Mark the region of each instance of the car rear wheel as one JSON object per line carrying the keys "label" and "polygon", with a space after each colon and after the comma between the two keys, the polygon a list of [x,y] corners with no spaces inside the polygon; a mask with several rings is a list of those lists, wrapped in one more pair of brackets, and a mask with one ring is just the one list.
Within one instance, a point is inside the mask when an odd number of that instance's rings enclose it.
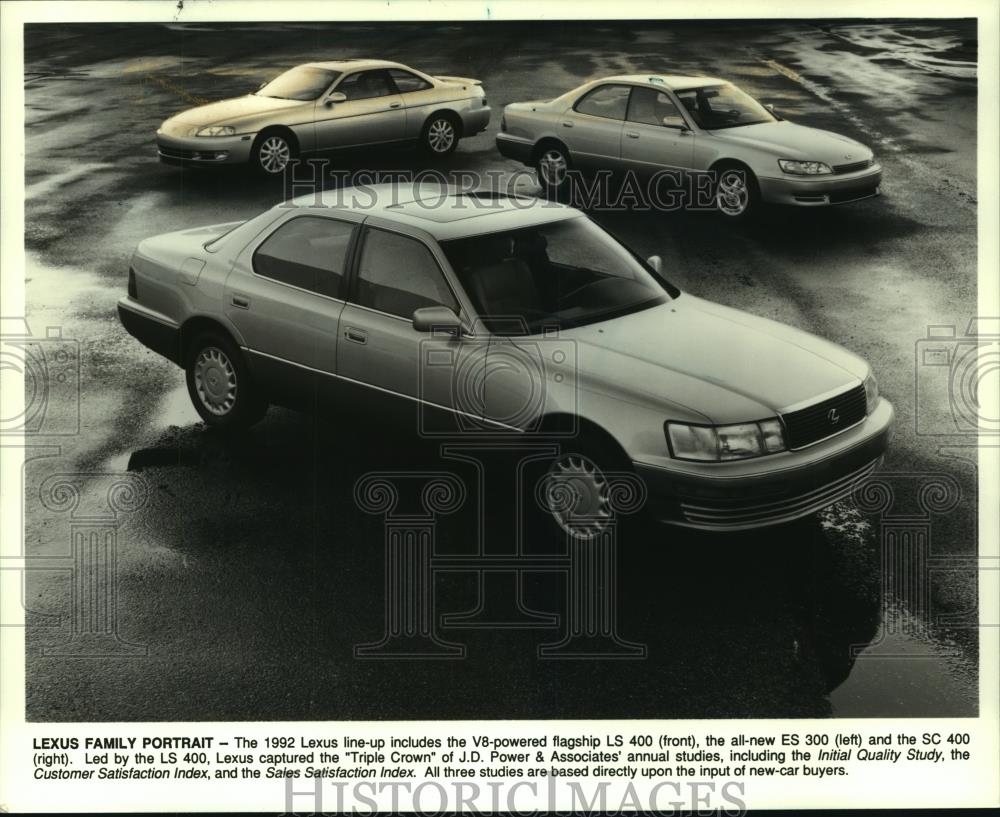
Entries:
{"label": "car rear wheel", "polygon": [[271,132],[260,135],[254,145],[252,152],[252,160],[258,171],[267,176],[274,176],[283,173],[288,166],[294,156],[294,146],[287,135],[275,132]]}
{"label": "car rear wheel", "polygon": [[728,218],[736,220],[745,220],[758,211],[760,199],[759,187],[755,176],[747,167],[736,165],[726,165],[718,168],[715,185],[714,202],[719,213]]}
{"label": "car rear wheel", "polygon": [[430,154],[436,156],[446,156],[452,153],[456,148],[459,140],[458,129],[452,117],[444,114],[438,114],[431,117],[425,125],[423,135],[423,147]]}
{"label": "car rear wheel", "polygon": [[192,345],[186,369],[186,378],[189,395],[196,410],[208,426],[221,429],[238,429],[247,428],[257,422],[267,410],[267,403],[259,394],[240,351],[231,341],[220,333],[212,332],[199,336]]}
{"label": "car rear wheel", "polygon": [[536,168],[539,182],[546,192],[556,192],[563,189],[567,181],[570,162],[568,153],[563,146],[555,144],[549,144],[542,147],[536,158]]}

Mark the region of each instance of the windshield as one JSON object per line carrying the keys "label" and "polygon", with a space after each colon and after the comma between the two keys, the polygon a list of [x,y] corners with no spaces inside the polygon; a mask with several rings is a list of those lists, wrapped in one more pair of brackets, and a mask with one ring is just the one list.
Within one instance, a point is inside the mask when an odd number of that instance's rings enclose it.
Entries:
{"label": "windshield", "polygon": [[622,245],[587,218],[579,217],[512,231],[440,242],[443,250],[479,314],[491,332],[499,334],[535,333],[547,327],[567,328],[608,319],[667,302],[669,287]]}
{"label": "windshield", "polygon": [[304,101],[315,100],[340,76],[340,72],[315,67],[299,66],[283,73],[256,92],[257,96]]}
{"label": "windshield", "polygon": [[775,117],[762,105],[741,90],[730,84],[720,84],[698,88],[676,91],[676,95],[698,125],[707,130],[713,130],[776,121]]}

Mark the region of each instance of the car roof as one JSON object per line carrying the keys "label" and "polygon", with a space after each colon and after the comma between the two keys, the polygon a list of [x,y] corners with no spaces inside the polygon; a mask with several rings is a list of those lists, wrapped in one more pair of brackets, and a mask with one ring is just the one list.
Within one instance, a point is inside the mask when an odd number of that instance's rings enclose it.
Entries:
{"label": "car roof", "polygon": [[660,74],[650,73],[652,74],[637,74],[621,75],[604,78],[599,81],[604,82],[616,81],[645,84],[654,87],[665,87],[670,90],[678,91],[707,85],[728,83],[728,81],[714,77]]}
{"label": "car roof", "polygon": [[464,191],[442,186],[437,183],[386,183],[343,188],[295,198],[290,203],[306,212],[319,214],[347,210],[382,219],[424,231],[439,241],[510,230],[581,216],[580,211],[554,201],[528,196],[482,191]]}
{"label": "car roof", "polygon": [[399,63],[385,60],[357,58],[326,61],[320,61],[305,63],[304,66],[321,68],[343,72],[351,70],[361,70],[385,68],[402,68],[408,70],[413,70]]}

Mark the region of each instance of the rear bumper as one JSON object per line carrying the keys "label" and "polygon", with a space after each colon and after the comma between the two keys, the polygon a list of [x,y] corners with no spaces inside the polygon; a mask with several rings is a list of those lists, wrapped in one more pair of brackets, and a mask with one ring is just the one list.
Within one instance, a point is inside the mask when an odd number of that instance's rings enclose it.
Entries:
{"label": "rear bumper", "polygon": [[126,331],[148,348],[178,365],[182,365],[181,333],[177,324],[161,314],[142,306],[129,296],[119,299],[117,307],[119,319]]}
{"label": "rear bumper", "polygon": [[533,143],[501,132],[496,135],[496,145],[499,152],[505,157],[521,162],[526,165],[531,165],[531,158],[534,147]]}
{"label": "rear bumper", "polygon": [[863,481],[875,471],[887,447],[895,414],[891,404],[883,398],[868,418],[857,428],[853,444],[824,455],[822,444],[796,453],[801,456],[809,452],[810,460],[792,467],[770,469],[769,464],[778,462],[768,457],[745,461],[755,464],[758,470],[734,476],[718,477],[635,462],[636,473],[643,479],[653,499],[649,505],[664,523],[711,531],[741,531],[777,525],[807,516],[851,495]]}
{"label": "rear bumper", "polygon": [[856,201],[880,195],[880,188],[882,177],[881,166],[877,164],[865,170],[849,174],[815,177],[795,177],[785,176],[776,178],[758,177],[762,200],[769,203],[799,206],[825,206]]}
{"label": "rear bumper", "polygon": [[460,114],[462,119],[463,124],[462,133],[463,137],[470,137],[482,132],[488,127],[491,116],[491,110],[487,105],[479,108],[472,108],[464,111]]}
{"label": "rear bumper", "polygon": [[160,161],[168,164],[184,166],[212,166],[242,164],[248,162],[253,141],[253,134],[249,134],[224,137],[184,137],[170,136],[158,131],[157,136],[157,147]]}

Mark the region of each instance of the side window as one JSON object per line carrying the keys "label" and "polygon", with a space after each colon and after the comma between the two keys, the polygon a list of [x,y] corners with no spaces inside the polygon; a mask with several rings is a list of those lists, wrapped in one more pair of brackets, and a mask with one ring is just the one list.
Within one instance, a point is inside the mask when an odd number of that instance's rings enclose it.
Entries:
{"label": "side window", "polygon": [[382,70],[355,72],[344,79],[335,90],[345,93],[348,100],[358,100],[391,95],[396,93],[389,80],[387,73]]}
{"label": "side window", "polygon": [[391,77],[399,93],[405,93],[419,91],[428,89],[432,87],[430,83],[423,79],[407,71],[399,69],[389,69],[388,73]]}
{"label": "side window", "polygon": [[368,229],[365,235],[358,272],[357,291],[354,299],[357,304],[409,319],[416,309],[430,306],[444,305],[458,312],[458,306],[434,257],[427,247],[416,239],[377,229]]}
{"label": "side window", "polygon": [[340,297],[348,247],[355,227],[350,223],[321,217],[304,216],[291,219],[280,226],[257,248],[252,260],[254,271],[262,276],[330,297]]}
{"label": "side window", "polygon": [[631,94],[627,117],[628,121],[643,124],[672,127],[677,128],[686,127],[685,121],[669,97],[663,92],[650,88],[634,88]]}
{"label": "side window", "polygon": [[588,92],[574,107],[577,112],[611,119],[624,120],[628,101],[630,88],[622,85],[603,85]]}

